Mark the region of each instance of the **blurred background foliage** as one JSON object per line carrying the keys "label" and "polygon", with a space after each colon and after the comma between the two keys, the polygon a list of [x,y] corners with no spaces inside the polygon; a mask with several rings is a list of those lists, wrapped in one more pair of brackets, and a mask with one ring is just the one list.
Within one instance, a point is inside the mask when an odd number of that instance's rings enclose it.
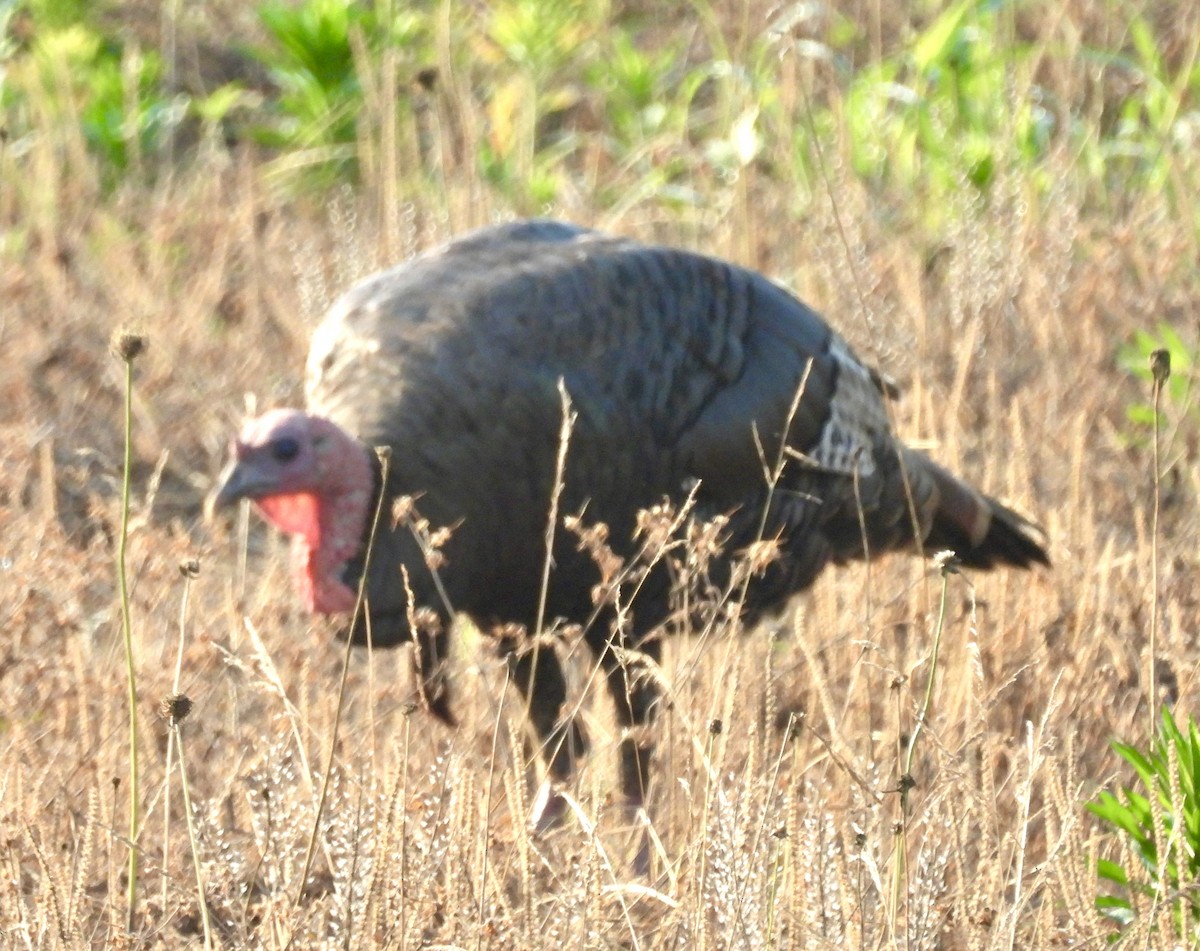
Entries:
{"label": "blurred background foliage", "polygon": [[1128,5],[1124,34],[1087,36],[1087,23],[1033,4],[987,0],[911,4],[907,22],[883,24],[880,5],[774,4],[744,8],[762,21],[739,50],[728,48],[718,11],[702,0],[670,5],[542,0],[499,0],[484,6],[387,0],[266,0],[257,4],[56,0],[0,0],[2,103],[9,160],[21,161],[47,136],[67,149],[78,144],[99,163],[103,190],[174,172],[199,154],[191,145],[262,151],[281,186],[313,197],[349,181],[377,188],[385,175],[416,185],[465,164],[525,212],[569,202],[572,189],[599,189],[609,205],[650,200],[672,205],[710,199],[694,186],[697,174],[730,185],[749,168],[817,190],[823,166],[838,163],[929,227],[944,215],[945,202],[967,188],[985,197],[1015,175],[1035,193],[1053,187],[1053,175],[1038,173],[1053,150],[1067,150],[1082,172],[1076,182],[1099,207],[1142,189],[1165,189],[1180,213],[1194,214],[1199,37],[1168,33],[1170,5]]}

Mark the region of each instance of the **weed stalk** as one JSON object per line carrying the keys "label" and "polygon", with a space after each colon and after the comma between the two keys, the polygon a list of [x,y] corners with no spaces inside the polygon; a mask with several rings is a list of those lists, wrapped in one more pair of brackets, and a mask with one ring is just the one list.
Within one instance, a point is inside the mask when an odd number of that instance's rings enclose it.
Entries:
{"label": "weed stalk", "polygon": [[133,363],[146,347],[145,337],[121,331],[114,339],[113,350],[125,366],[124,395],[124,439],[121,511],[119,529],[117,570],[122,622],[122,631],[127,673],[129,732],[129,828],[128,837],[130,846],[127,889],[127,927],[131,933],[134,925],[138,879],[139,789],[138,727],[136,675],[132,637],[131,615],[127,573],[127,551],[131,487]]}
{"label": "weed stalk", "polygon": [[1149,730],[1148,737],[1153,738],[1157,728],[1157,677],[1156,662],[1159,619],[1158,615],[1159,601],[1159,521],[1161,504],[1160,419],[1160,409],[1162,390],[1170,375],[1170,352],[1166,349],[1156,349],[1151,353],[1150,362],[1153,384],[1153,492],[1151,538],[1151,569],[1152,573],[1151,614],[1149,641],[1148,701]]}
{"label": "weed stalk", "polygon": [[211,923],[207,904],[205,882],[199,856],[183,741],[180,725],[192,709],[192,701],[182,694],[176,693],[164,699],[162,710],[170,729],[170,733],[178,750],[181,789],[184,802],[185,814],[203,932],[205,950],[213,947]]}
{"label": "weed stalk", "polygon": [[[162,866],[164,873],[162,877],[161,906],[165,910],[168,906],[168,894],[170,859],[170,830],[171,804],[170,787],[175,747],[176,732],[172,729],[168,734],[165,769],[164,789]],[[179,636],[172,688],[172,696],[180,696],[180,684],[186,633],[186,624],[191,582],[199,574],[199,562],[195,559],[187,559],[180,564],[179,568],[183,583],[179,621]]]}
{"label": "weed stalk", "polygon": [[907,836],[910,813],[910,793],[916,784],[912,772],[918,742],[931,710],[946,612],[949,576],[958,573],[958,562],[952,552],[941,552],[933,558],[941,573],[941,587],[938,611],[930,657],[929,672],[921,705],[905,753],[902,771],[897,786],[901,807],[901,819],[899,827],[900,843],[897,854],[892,894],[892,911],[893,917],[899,907],[901,883],[907,875]]}
{"label": "weed stalk", "polygon": [[[354,637],[347,635],[336,706],[326,762],[312,828],[306,849],[305,857],[293,907],[298,909],[302,900],[320,831],[320,824],[327,798],[336,750],[338,734],[345,703],[346,686]],[[353,632],[363,614],[366,590],[377,532],[385,498],[390,471],[391,453],[389,447],[377,447],[376,451],[380,464],[380,491],[377,499],[365,552],[363,567],[358,586],[355,606],[351,618],[349,631]]]}
{"label": "weed stalk", "polygon": [[500,693],[501,700],[497,707],[493,733],[485,797],[484,818],[484,841],[480,856],[478,916],[477,920],[478,948],[482,949],[485,935],[487,934],[486,921],[488,882],[487,872],[490,855],[490,837],[487,833],[487,829],[490,824],[498,740],[500,735],[503,710],[503,700],[509,687],[510,667],[505,665],[505,680]]}
{"label": "weed stalk", "polygon": [[942,553],[935,559],[938,564],[942,580],[938,612],[930,658],[930,668],[923,699],[914,728],[907,747],[903,773],[901,779],[900,790],[905,820],[908,816],[908,794],[913,782],[911,774],[917,743],[928,717],[931,708],[946,612],[949,575],[958,573],[957,561],[951,553]]}

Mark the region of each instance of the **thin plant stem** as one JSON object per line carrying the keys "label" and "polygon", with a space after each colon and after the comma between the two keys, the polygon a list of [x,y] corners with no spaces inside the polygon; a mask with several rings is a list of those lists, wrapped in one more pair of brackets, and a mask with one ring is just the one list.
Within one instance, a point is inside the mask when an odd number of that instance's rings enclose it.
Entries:
{"label": "thin plant stem", "polygon": [[917,743],[928,717],[931,708],[940,652],[940,644],[944,628],[947,600],[949,575],[955,572],[955,568],[945,565],[942,569],[942,581],[937,619],[930,659],[930,668],[924,695],[915,726],[908,744],[901,783],[901,799],[906,819],[908,811],[908,793],[911,787],[911,774]]}
{"label": "thin plant stem", "polygon": [[942,580],[938,611],[931,650],[929,670],[924,694],[914,727],[906,748],[902,771],[898,781],[898,789],[901,807],[901,819],[899,831],[900,842],[897,851],[897,863],[894,869],[892,899],[892,916],[898,911],[902,879],[907,880],[907,835],[910,812],[910,791],[915,786],[912,771],[918,741],[931,711],[946,612],[949,575],[958,572],[952,553],[942,553],[939,557]]}
{"label": "thin plant stem", "polygon": [[[162,866],[164,873],[162,877],[161,906],[166,910],[168,900],[170,840],[170,820],[171,816],[170,787],[176,737],[175,731],[171,730],[168,734],[165,771],[165,789],[163,815],[163,835]],[[181,598],[179,622],[179,636],[173,680],[172,696],[179,694],[186,630],[186,622],[191,580],[198,571],[198,562],[187,561],[180,565],[180,571],[183,578],[183,590]]]}
{"label": "thin plant stem", "polygon": [[[775,791],[778,787],[778,778],[790,744],[795,721],[794,714],[790,714],[783,734],[778,754],[767,790],[767,798],[763,805],[760,821],[755,829],[750,849],[750,861],[752,865],[756,860],[760,844],[764,834],[770,807]],[[733,926],[731,932],[736,934],[740,930],[748,943],[751,938],[749,932],[742,927],[743,914],[746,904],[747,891],[750,885],[750,878],[749,874],[742,882],[739,890]]]}
{"label": "thin plant stem", "polygon": [[173,716],[170,721],[172,734],[178,747],[181,784],[196,884],[204,937],[204,948],[209,949],[213,948],[211,924],[207,905],[205,883],[198,853],[190,791],[187,775],[184,746],[178,720]]}
{"label": "thin plant stem", "polygon": [[[573,411],[570,396],[564,379],[559,378],[558,388],[561,403],[561,426],[545,534],[545,556],[540,584],[535,625],[532,641],[532,661],[529,676],[529,684],[536,684],[544,631],[545,613],[553,563],[559,504],[565,485],[567,459],[571,436],[577,416]],[[526,718],[531,717],[535,691],[531,689],[524,706]],[[555,756],[558,750],[545,750],[548,756]]]}
{"label": "thin plant stem", "polygon": [[321,820],[327,800],[340,723],[344,709],[347,678],[353,644],[353,633],[363,612],[367,585],[376,536],[387,491],[390,468],[390,451],[383,446],[376,450],[380,463],[380,489],[365,550],[363,567],[358,586],[355,606],[352,614],[344,652],[334,719],[320,792],[300,878],[292,908],[298,908],[303,898],[305,885],[310,871],[319,834]]}
{"label": "thin plant stem", "polygon": [[118,547],[117,569],[122,621],[122,633],[126,665],[129,724],[129,840],[130,846],[127,889],[127,928],[133,931],[138,880],[139,788],[138,723],[136,678],[127,572],[127,550],[131,484],[133,358],[123,355],[125,370],[124,393],[124,445],[121,512]]}
{"label": "thin plant stem", "polygon": [[481,851],[479,878],[479,893],[477,929],[479,938],[477,946],[482,949],[486,932],[485,921],[487,886],[487,873],[490,854],[490,836],[486,833],[490,823],[497,748],[503,710],[503,698],[506,694],[509,683],[510,669],[506,664],[505,671],[505,682],[501,690],[501,701],[497,706],[489,765],[484,814],[484,845]]}
{"label": "thin plant stem", "polygon": [[1149,737],[1154,737],[1157,727],[1157,661],[1159,614],[1159,523],[1161,503],[1160,418],[1161,399],[1163,387],[1170,374],[1170,352],[1161,348],[1152,352],[1150,359],[1153,382],[1153,471],[1152,475],[1153,493],[1151,533],[1151,566],[1152,576],[1148,671],[1148,697]]}
{"label": "thin plant stem", "polygon": [[543,563],[534,634],[535,646],[543,634],[544,619],[551,571],[560,497],[565,484],[565,469],[570,438],[576,418],[564,380],[559,379],[558,386],[562,409],[562,420],[559,438],[559,446],[556,458],[555,474],[545,535],[546,557]]}
{"label": "thin plant stem", "polygon": [[[407,914],[409,889],[408,884],[408,808],[405,804],[400,810],[401,835],[400,839],[399,910],[399,933],[402,943],[406,940]],[[401,788],[401,803],[408,804],[408,787],[411,731],[411,715],[406,715],[404,719],[404,733]]]}

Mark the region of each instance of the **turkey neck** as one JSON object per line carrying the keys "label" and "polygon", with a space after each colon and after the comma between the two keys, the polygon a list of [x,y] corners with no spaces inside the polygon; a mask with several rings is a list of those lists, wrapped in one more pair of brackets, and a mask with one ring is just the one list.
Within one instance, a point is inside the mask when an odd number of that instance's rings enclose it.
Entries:
{"label": "turkey neck", "polygon": [[[322,450],[328,457],[323,460],[324,478],[316,492],[316,531],[296,535],[294,541],[295,570],[302,594],[312,611],[326,615],[352,612],[356,599],[355,587],[346,583],[343,576],[347,562],[356,557],[363,547],[364,526],[369,524],[372,497],[378,498],[371,467],[378,465],[373,452],[347,436],[332,438],[327,432]],[[332,427],[328,422],[318,420],[317,424]]]}

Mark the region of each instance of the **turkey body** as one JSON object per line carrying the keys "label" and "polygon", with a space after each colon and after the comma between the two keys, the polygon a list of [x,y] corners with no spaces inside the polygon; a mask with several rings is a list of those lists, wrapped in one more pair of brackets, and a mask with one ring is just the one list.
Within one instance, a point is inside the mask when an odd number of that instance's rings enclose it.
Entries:
{"label": "turkey body", "polygon": [[[616,555],[633,557],[638,512],[667,501],[699,518],[726,517],[724,552],[710,567],[717,588],[729,579],[737,553],[759,538],[778,540],[777,557],[748,580],[744,612],[750,617],[782,607],[830,564],[904,548],[913,552],[951,548],[967,566],[1026,565],[1048,561],[1036,527],[894,439],[879,380],[815,312],[764,276],[712,257],[627,240],[552,221],[525,221],[482,229],[364,281],[338,300],[314,335],[307,368],[307,414],[330,421],[365,447],[391,447],[384,497],[410,496],[429,525],[453,527],[435,573],[409,523],[385,519],[373,545],[366,588],[369,611],[352,636],[381,645],[413,641],[426,699],[443,719],[453,718],[441,665],[452,611],[470,615],[482,629],[578,624],[606,674],[621,724],[637,728],[651,719],[658,692],[650,679],[632,676],[613,644],[658,656],[658,635],[672,619],[671,574],[664,561],[647,572],[625,614],[596,594],[601,571],[560,517],[580,513],[585,524],[604,523]],[[563,716],[565,681],[553,650],[530,651],[519,640],[505,644],[555,779],[565,779],[584,738]],[[631,735],[621,750],[621,784],[630,799],[639,799],[649,764],[649,740]],[[552,553],[545,549],[564,418],[564,390],[574,417],[567,443]],[[363,545],[341,570],[345,585],[357,586],[365,561]],[[414,633],[409,594],[431,617]],[[553,566],[542,602],[543,572],[549,554]],[[774,487],[765,473],[786,458]]]}

